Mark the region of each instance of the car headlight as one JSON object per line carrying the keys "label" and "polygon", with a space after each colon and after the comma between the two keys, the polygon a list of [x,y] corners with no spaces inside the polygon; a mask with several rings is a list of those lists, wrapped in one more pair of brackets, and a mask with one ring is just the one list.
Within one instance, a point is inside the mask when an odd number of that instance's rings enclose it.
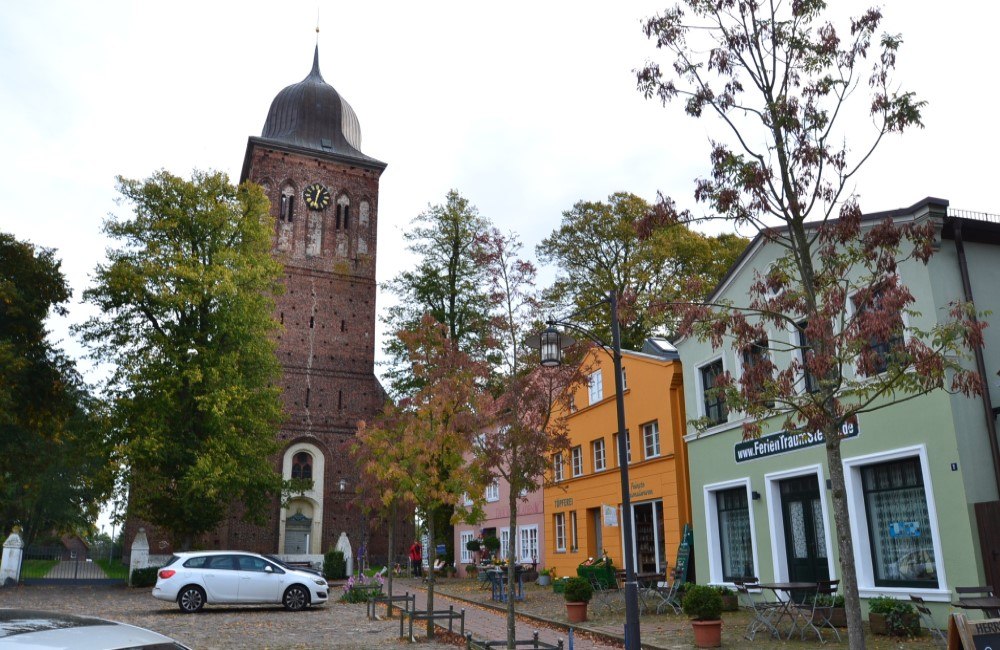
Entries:
{"label": "car headlight", "polygon": [[327,586],[327,582],[325,580],[321,579],[314,579],[315,583],[319,586]]}

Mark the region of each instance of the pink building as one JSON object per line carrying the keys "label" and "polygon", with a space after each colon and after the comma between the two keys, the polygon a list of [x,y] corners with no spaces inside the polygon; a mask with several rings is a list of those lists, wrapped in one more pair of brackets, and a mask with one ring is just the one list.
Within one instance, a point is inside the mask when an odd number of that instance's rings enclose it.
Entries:
{"label": "pink building", "polygon": [[510,544],[514,542],[516,557],[519,563],[525,565],[536,564],[539,571],[543,566],[543,536],[544,522],[542,490],[528,494],[518,502],[517,531],[512,535],[509,529],[509,485],[505,480],[499,479],[486,488],[484,509],[486,518],[476,525],[455,524],[455,541],[456,565],[459,576],[466,576],[465,565],[478,561],[478,555],[467,550],[466,545],[469,540],[495,535],[501,541],[500,556],[505,558]]}

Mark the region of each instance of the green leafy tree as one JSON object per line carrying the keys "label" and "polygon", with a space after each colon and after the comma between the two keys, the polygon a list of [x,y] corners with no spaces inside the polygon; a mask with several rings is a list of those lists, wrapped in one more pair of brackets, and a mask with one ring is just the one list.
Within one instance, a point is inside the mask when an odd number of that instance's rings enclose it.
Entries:
{"label": "green leafy tree", "polygon": [[[508,485],[508,530],[517,531],[519,504],[527,499],[526,495],[539,489],[547,472],[552,468],[553,453],[569,449],[566,414],[570,413],[569,402],[572,386],[583,379],[576,364],[567,364],[554,368],[542,368],[538,363],[538,352],[526,346],[526,339],[542,328],[536,319],[540,308],[535,288],[536,269],[531,263],[519,257],[521,245],[514,235],[505,236],[494,229],[481,235],[481,264],[488,271],[493,333],[490,338],[496,346],[498,362],[492,368],[491,384],[498,396],[489,404],[490,424],[477,439],[473,466],[478,474],[503,479]],[[507,604],[507,648],[514,648],[516,624],[514,598],[509,598]],[[515,556],[516,544],[510,543],[507,557],[508,584],[516,584],[515,565],[521,560]]]}
{"label": "green leafy tree", "polygon": [[25,540],[30,544],[38,535],[88,530],[96,519],[100,504],[110,496],[114,482],[111,443],[101,422],[101,404],[89,394],[71,360],[51,344],[44,322],[49,313],[66,314],[63,305],[71,295],[53,250],[39,248],[0,232],[0,525],[5,532],[16,524],[22,527]]}
{"label": "green leafy tree", "polygon": [[[851,649],[864,648],[851,524],[848,515],[840,445],[842,427],[854,417],[944,387],[971,395],[983,390],[975,374],[960,365],[968,349],[982,345],[982,325],[971,305],[959,303],[928,332],[911,327],[904,338],[901,313],[917,323],[913,296],[901,282],[896,269],[910,260],[926,262],[933,251],[934,224],[864,223],[851,187],[861,167],[885,136],[920,126],[921,102],[911,93],[898,90],[892,78],[900,37],[886,34],[874,45],[882,14],[874,8],[851,21],[849,31],[839,30],[825,17],[823,0],[784,3],[689,0],[645,22],[645,33],[672,58],[668,75],[653,61],[637,72],[640,91],[665,103],[680,98],[688,115],[718,117],[727,137],[712,143],[710,177],[697,180],[695,199],[733,225],[758,229],[760,240],[782,252],[775,264],[760,270],[746,298],[677,305],[672,315],[682,319],[679,330],[721,347],[724,341],[749,360],[740,382],[725,374],[714,385],[730,409],[747,414],[744,436],[757,437],[765,425],[824,434]],[[653,231],[695,218],[690,211],[678,211],[670,199],[663,198],[646,225]],[[873,128],[870,134],[842,123],[853,98],[862,98]],[[802,330],[802,346],[768,342],[767,329]],[[869,67],[869,51],[875,46],[879,52]]]}
{"label": "green leafy tree", "polygon": [[[704,235],[681,224],[644,236],[638,229],[652,208],[645,200],[633,194],[620,192],[610,195],[607,202],[580,201],[564,213],[561,225],[536,248],[541,262],[555,264],[559,270],[556,280],[546,293],[547,300],[573,312],[602,301],[611,291],[620,296],[622,317],[621,332],[623,348],[638,350],[657,327],[663,327],[662,312],[656,306],[665,302],[702,298],[691,293],[691,285],[684,282],[684,278],[697,277],[705,281],[699,286],[714,287],[749,241],[731,233],[715,236]],[[580,313],[581,323],[604,340],[611,340],[610,325],[600,311]],[[671,323],[667,323],[668,335],[672,330]]]}
{"label": "green leafy tree", "polygon": [[[456,191],[450,190],[443,204],[432,205],[415,219],[415,227],[404,234],[410,252],[419,257],[415,268],[401,273],[386,286],[398,298],[398,303],[388,311],[385,321],[392,332],[416,329],[427,312],[446,327],[449,338],[468,354],[481,359],[488,332],[488,309],[484,270],[476,264],[479,248],[478,236],[490,226],[488,220],[478,214],[478,210]],[[385,351],[390,359],[386,374],[392,393],[398,397],[408,394],[417,388],[414,376],[410,373],[406,347],[399,337],[393,337],[386,343]]]}
{"label": "green leafy tree", "polygon": [[[483,389],[487,369],[459,349],[449,337],[447,328],[428,313],[416,329],[397,333],[405,347],[413,375],[420,388],[397,403],[387,403],[383,412],[370,423],[359,423],[356,448],[365,450],[363,472],[375,479],[383,493],[381,499],[386,506],[395,502],[415,504],[419,512],[428,514],[449,506],[453,511],[465,494],[477,494],[485,487],[480,476],[466,468],[467,459],[471,457],[474,439],[481,427]],[[435,517],[426,517],[429,541],[427,556],[429,567],[437,560]],[[429,571],[427,609],[433,611],[435,575]],[[428,636],[433,636],[433,622],[428,620]]]}
{"label": "green leafy tree", "polygon": [[118,191],[134,211],[130,219],[108,218],[104,231],[120,245],[109,252],[109,263],[97,265],[95,285],[84,296],[102,311],[78,328],[98,359],[116,364],[108,387],[113,401],[113,420],[125,453],[130,513],[165,529],[182,548],[188,548],[196,537],[216,527],[235,500],[244,504],[245,517],[258,522],[283,485],[270,460],[277,450],[276,433],[282,414],[276,382],[279,370],[274,353],[273,295],[279,290],[280,267],[270,256],[272,222],[262,188],[247,184],[235,188],[224,173],[195,171],[189,181],[160,170],[147,180],[118,179]]}

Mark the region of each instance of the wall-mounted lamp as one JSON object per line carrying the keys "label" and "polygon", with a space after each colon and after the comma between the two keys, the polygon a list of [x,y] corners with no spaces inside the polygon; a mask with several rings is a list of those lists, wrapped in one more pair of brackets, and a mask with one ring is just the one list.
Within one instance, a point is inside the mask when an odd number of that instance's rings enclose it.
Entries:
{"label": "wall-mounted lamp", "polygon": [[752,500],[759,500],[761,499],[761,495],[758,491],[754,490],[751,493]]}

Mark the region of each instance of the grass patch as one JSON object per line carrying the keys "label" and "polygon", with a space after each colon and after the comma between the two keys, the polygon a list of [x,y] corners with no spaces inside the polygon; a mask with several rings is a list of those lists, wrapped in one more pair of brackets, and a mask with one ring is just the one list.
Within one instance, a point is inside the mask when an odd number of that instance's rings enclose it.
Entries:
{"label": "grass patch", "polygon": [[99,565],[108,578],[126,580],[128,576],[129,567],[117,560],[106,559],[95,560],[95,563]]}
{"label": "grass patch", "polygon": [[24,559],[22,566],[21,575],[22,579],[29,578],[43,578],[58,564],[58,560]]}

